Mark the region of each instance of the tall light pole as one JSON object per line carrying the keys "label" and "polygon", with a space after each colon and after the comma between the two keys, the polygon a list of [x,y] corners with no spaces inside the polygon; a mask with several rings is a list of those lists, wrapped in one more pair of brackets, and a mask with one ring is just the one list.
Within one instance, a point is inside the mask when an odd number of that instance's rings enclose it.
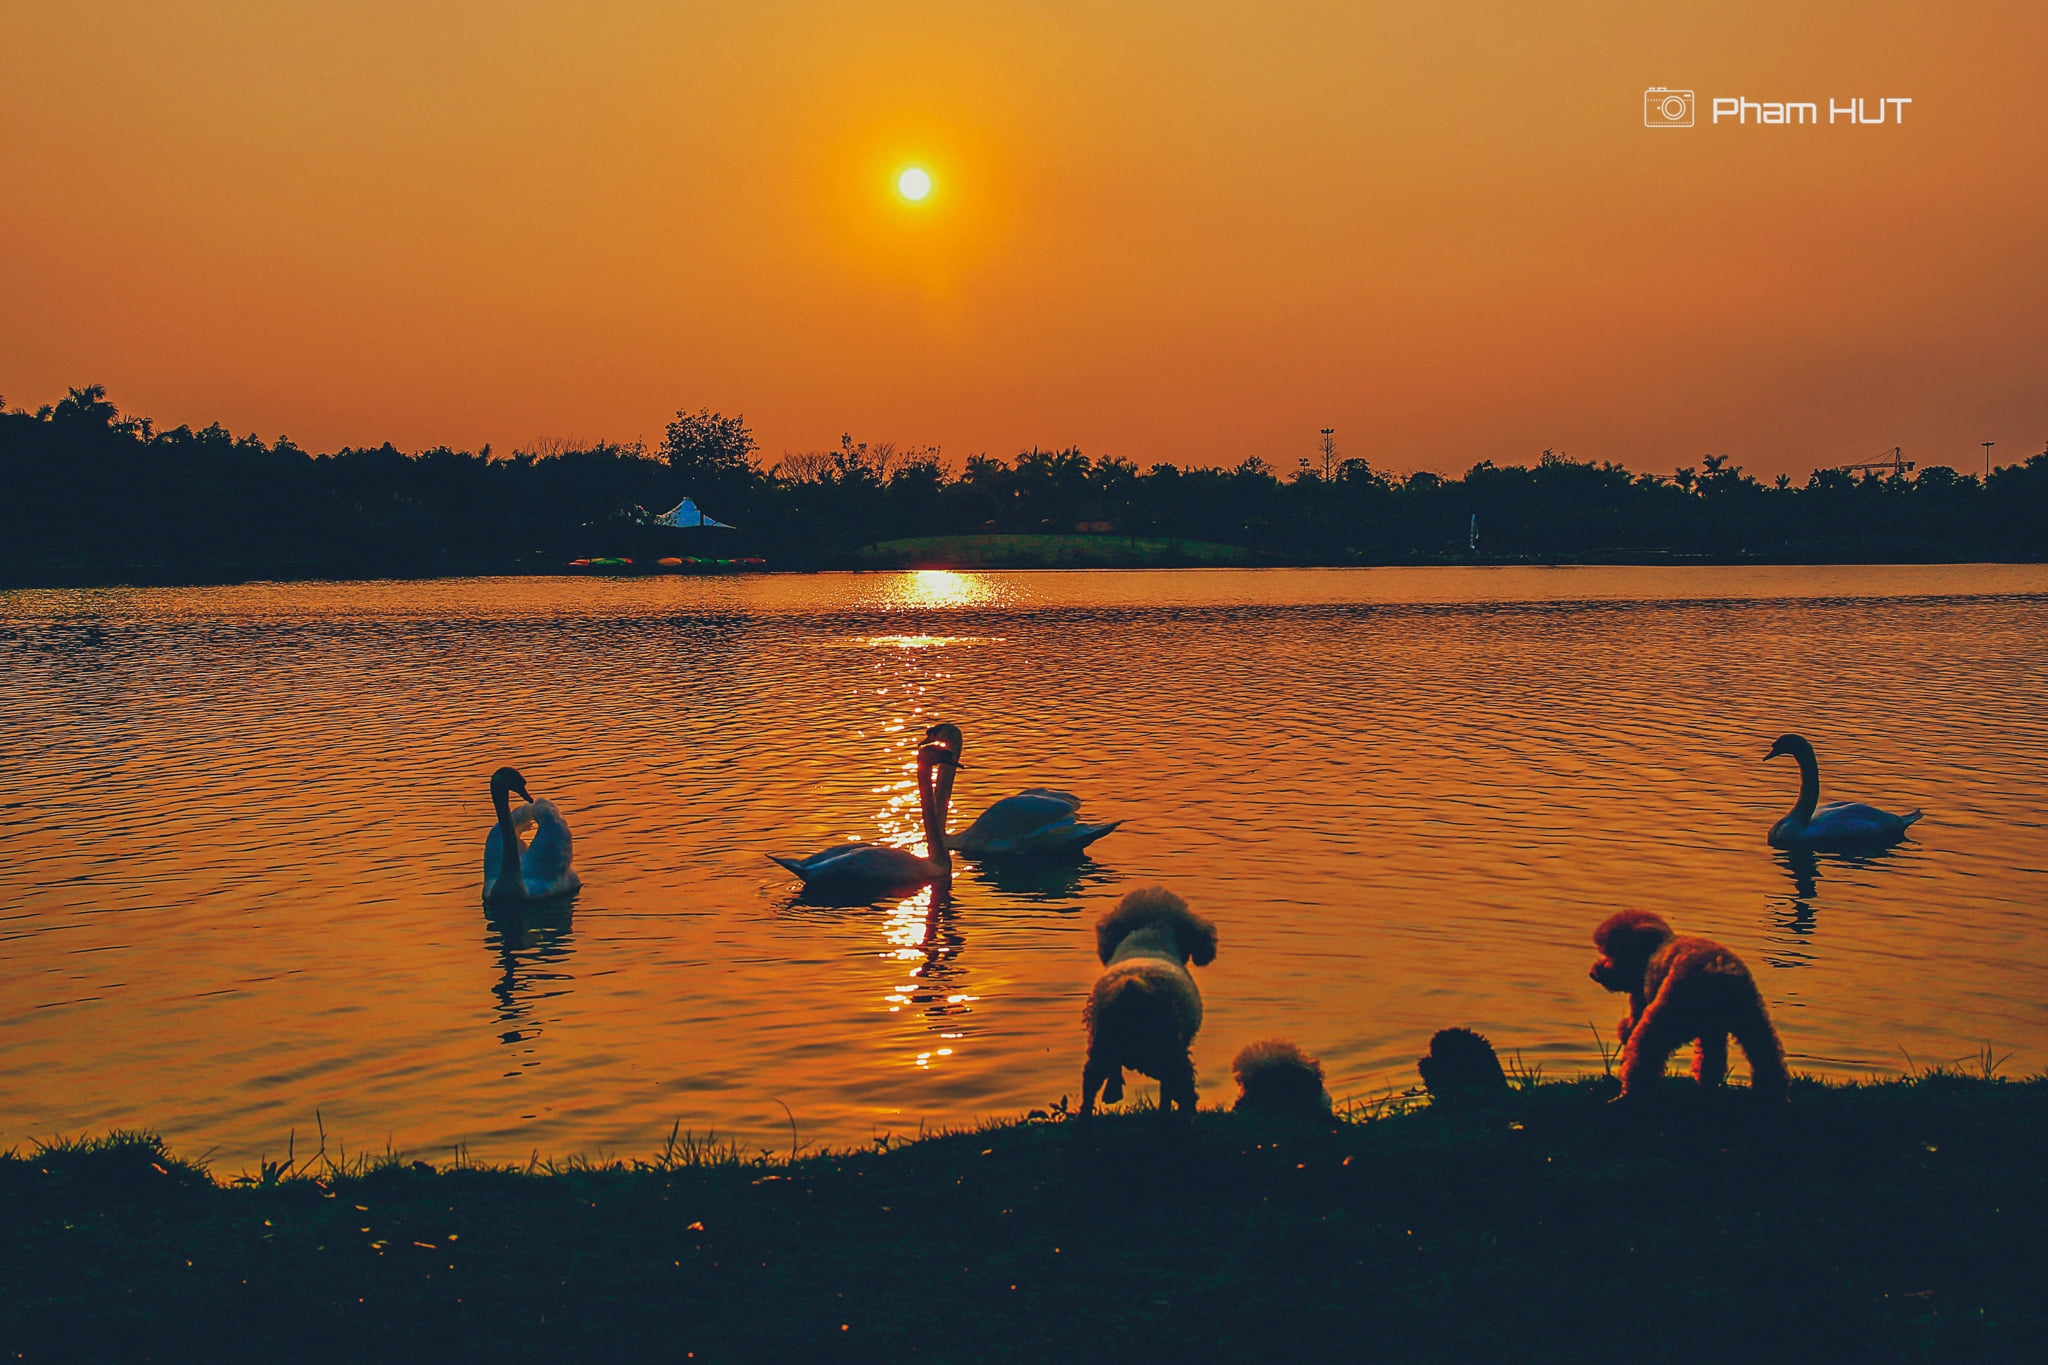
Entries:
{"label": "tall light pole", "polygon": [[1986,479],[1988,484],[1988,478],[1991,471],[1991,458],[1990,451],[1996,442],[1987,440],[1981,443],[1986,451]]}
{"label": "tall light pole", "polygon": [[1323,478],[1326,483],[1330,481],[1334,462],[1334,428],[1325,428],[1320,430],[1322,440],[1323,468]]}

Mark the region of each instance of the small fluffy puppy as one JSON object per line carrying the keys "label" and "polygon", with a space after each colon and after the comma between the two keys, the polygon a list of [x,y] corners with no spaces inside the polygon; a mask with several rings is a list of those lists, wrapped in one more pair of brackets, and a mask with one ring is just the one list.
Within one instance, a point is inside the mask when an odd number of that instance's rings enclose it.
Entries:
{"label": "small fluffy puppy", "polygon": [[1232,1071],[1241,1091],[1234,1107],[1237,1111],[1305,1119],[1327,1118],[1331,1109],[1320,1062],[1288,1040],[1270,1039],[1247,1044],[1232,1061]]}
{"label": "small fluffy puppy", "polygon": [[1133,891],[1097,922],[1098,954],[1106,969],[1096,981],[1083,1014],[1089,1038],[1079,1114],[1092,1115],[1098,1088],[1107,1104],[1121,1101],[1125,1066],[1160,1081],[1162,1115],[1176,1103],[1190,1116],[1197,1101],[1189,1047],[1202,1021],[1202,1000],[1186,964],[1207,965],[1215,957],[1217,938],[1214,926],[1191,911],[1184,899],[1161,887]]}
{"label": "small fluffy puppy", "polygon": [[1608,991],[1629,993],[1631,1011],[1620,1023],[1622,1099],[1646,1089],[1662,1075],[1667,1059],[1683,1043],[1697,1041],[1692,1074],[1702,1087],[1719,1085],[1725,1078],[1728,1060],[1727,1039],[1732,1033],[1750,1063],[1753,1090],[1760,1099],[1783,1100],[1787,1097],[1788,1078],[1781,1044],[1749,970],[1730,950],[1707,939],[1677,936],[1664,919],[1652,912],[1633,910],[1616,913],[1601,923],[1592,936],[1600,954],[1588,974]]}
{"label": "small fluffy puppy", "polygon": [[1503,1091],[1508,1088],[1506,1076],[1490,1041],[1475,1031],[1460,1026],[1439,1030],[1431,1039],[1429,1053],[1418,1060],[1418,1067],[1426,1088],[1434,1098],[1443,1099],[1456,1095]]}

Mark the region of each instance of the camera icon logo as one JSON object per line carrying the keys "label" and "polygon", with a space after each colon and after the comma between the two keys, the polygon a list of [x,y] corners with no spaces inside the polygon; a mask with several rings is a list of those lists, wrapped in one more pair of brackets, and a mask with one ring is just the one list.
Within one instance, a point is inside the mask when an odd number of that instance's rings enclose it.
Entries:
{"label": "camera icon logo", "polygon": [[1644,123],[1646,127],[1661,128],[1694,127],[1694,92],[1690,90],[1676,90],[1663,87],[1651,87],[1644,92]]}

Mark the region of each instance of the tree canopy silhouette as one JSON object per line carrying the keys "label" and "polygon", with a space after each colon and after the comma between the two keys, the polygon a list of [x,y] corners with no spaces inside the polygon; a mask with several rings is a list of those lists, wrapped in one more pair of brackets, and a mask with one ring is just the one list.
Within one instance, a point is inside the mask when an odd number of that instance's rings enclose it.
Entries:
{"label": "tree canopy silhouette", "polygon": [[[1026,450],[1009,459],[975,454],[953,472],[937,451],[842,439],[838,450],[789,453],[767,468],[742,417],[679,409],[660,446],[558,443],[505,456],[440,447],[407,453],[387,444],[311,455],[282,435],[271,443],[214,426],[159,431],[148,419],[124,416],[97,384],[33,412],[0,409],[0,572],[8,582],[171,580],[246,575],[406,575],[552,568],[581,555],[670,553],[765,556],[778,568],[850,566],[863,546],[902,537],[1078,532],[1247,546],[1273,563],[1342,564],[1660,559],[1742,561],[2039,560],[2048,544],[2048,451],[1982,478],[1938,465],[1910,475],[1817,470],[1804,484],[1759,482],[1721,454],[1663,476],[1544,451],[1531,465],[1477,461],[1463,476],[1391,475],[1354,456],[1325,473],[1305,458],[1284,477],[1256,455],[1224,468],[1136,464],[1071,448]],[[686,495],[738,530],[677,532],[648,523]]]}

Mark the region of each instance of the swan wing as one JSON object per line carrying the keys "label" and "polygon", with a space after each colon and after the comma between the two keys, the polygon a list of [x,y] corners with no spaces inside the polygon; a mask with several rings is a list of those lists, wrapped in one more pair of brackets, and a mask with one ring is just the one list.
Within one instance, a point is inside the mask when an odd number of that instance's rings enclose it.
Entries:
{"label": "swan wing", "polygon": [[1063,803],[1070,812],[1077,812],[1082,804],[1080,798],[1071,793],[1049,788],[1033,787],[1019,793],[1020,797],[1038,798]]}
{"label": "swan wing", "polygon": [[1114,831],[1122,821],[1114,821],[1102,824],[1088,824],[1070,819],[1041,828],[1025,839],[1017,850],[1020,854],[1033,856],[1078,853],[1096,840]]}
{"label": "swan wing", "polygon": [[787,858],[776,855],[766,855],[774,862],[799,876],[807,879],[826,869],[839,860],[855,855],[874,846],[859,842],[850,842],[801,858]]}
{"label": "swan wing", "polygon": [[840,885],[865,885],[888,886],[919,884],[933,879],[936,870],[930,861],[907,850],[887,845],[853,843],[836,847],[803,859],[792,859],[769,855],[770,860],[801,878],[807,886]]}
{"label": "swan wing", "polygon": [[1890,841],[1903,837],[1908,827],[1923,816],[1919,809],[1902,816],[1863,803],[1841,802],[1828,804],[1817,809],[1803,831],[1802,841],[1810,843],[1862,843]]}
{"label": "swan wing", "polygon": [[994,803],[964,831],[948,837],[949,848],[976,857],[1027,855],[1075,851],[1115,829],[1116,824],[1085,825],[1074,818],[1082,802],[1072,794],[1043,788],[1034,788]]}
{"label": "swan wing", "polygon": [[570,830],[566,819],[552,801],[542,798],[523,806],[513,814],[515,826],[530,821],[535,831],[522,856],[522,874],[530,897],[539,898],[566,894],[578,888],[580,881],[572,867],[573,850]]}
{"label": "swan wing", "polygon": [[1071,821],[1079,803],[1066,794],[1040,789],[1032,789],[997,801],[976,818],[968,828],[948,837],[948,846],[957,851],[977,855],[1006,850],[1047,826],[1062,821]]}

